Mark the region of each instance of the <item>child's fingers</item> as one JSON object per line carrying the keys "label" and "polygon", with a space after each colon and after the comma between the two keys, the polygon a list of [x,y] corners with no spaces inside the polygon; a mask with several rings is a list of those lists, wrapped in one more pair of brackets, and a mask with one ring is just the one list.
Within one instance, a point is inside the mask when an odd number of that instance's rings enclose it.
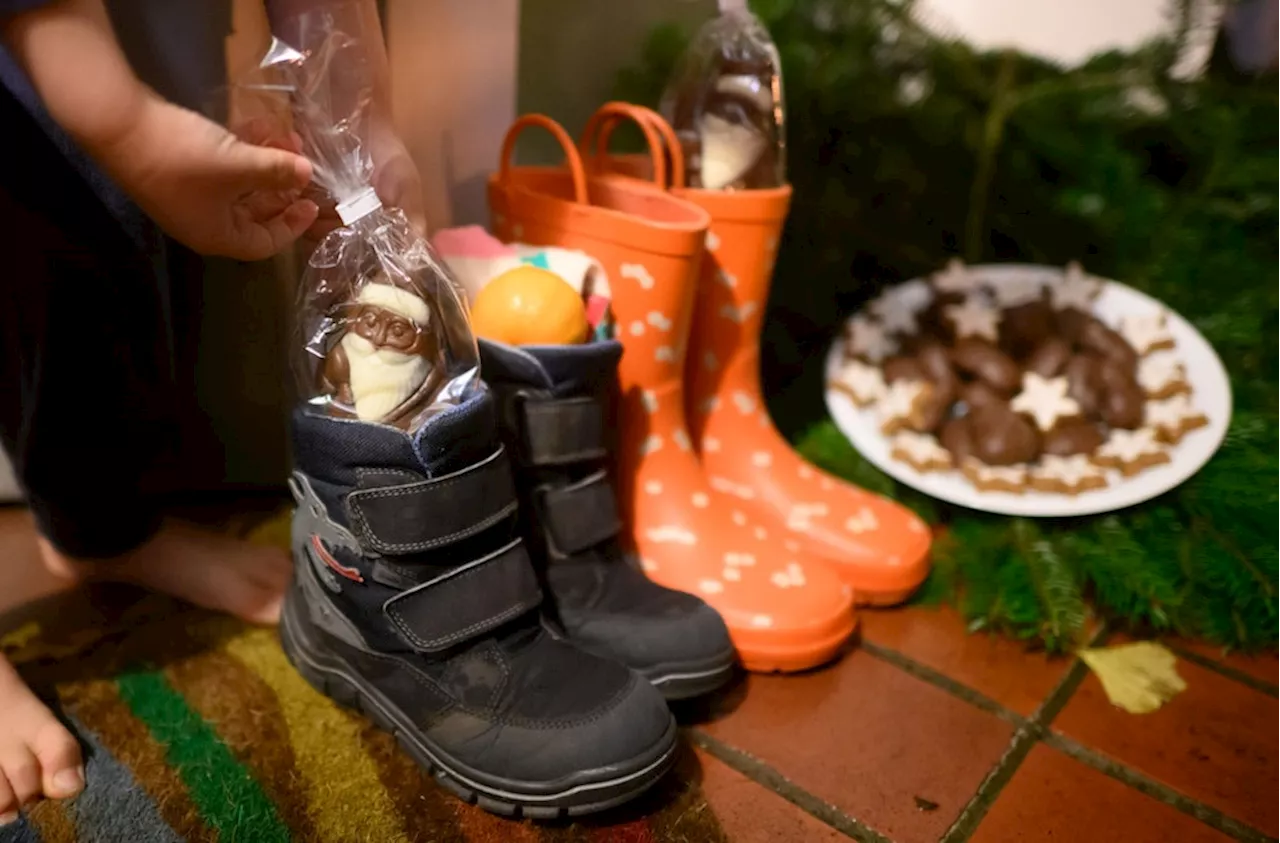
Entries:
{"label": "child's fingers", "polygon": [[299,238],[315,220],[318,210],[314,202],[299,199],[274,217],[261,220],[254,220],[246,208],[239,209],[234,234],[235,242],[229,244],[222,254],[241,260],[262,260],[279,253]]}
{"label": "child's fingers", "polygon": [[279,190],[296,190],[304,188],[311,181],[312,169],[310,162],[306,158],[289,151],[237,142],[231,151],[233,177],[243,192]]}

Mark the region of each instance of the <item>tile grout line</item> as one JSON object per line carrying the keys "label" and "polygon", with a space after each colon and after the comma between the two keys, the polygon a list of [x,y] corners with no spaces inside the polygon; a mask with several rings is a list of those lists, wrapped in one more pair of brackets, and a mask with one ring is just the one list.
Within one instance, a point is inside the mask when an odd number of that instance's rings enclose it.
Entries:
{"label": "tile grout line", "polygon": [[792,782],[768,764],[747,753],[717,739],[699,729],[690,727],[684,730],[695,745],[736,771],[781,797],[832,828],[861,843],[894,843],[891,839]]}
{"label": "tile grout line", "polygon": [[1179,657],[1211,671],[1215,672],[1224,677],[1249,687],[1274,698],[1280,697],[1280,689],[1273,685],[1230,666],[1212,659],[1185,649],[1176,645],[1164,644]]}
{"label": "tile grout line", "polygon": [[1182,794],[1170,787],[1100,753],[1055,732],[1047,731],[1041,738],[1046,745],[1098,771],[1219,831],[1245,843],[1273,843],[1276,839],[1210,806]]}
{"label": "tile grout line", "polygon": [[913,676],[981,709],[1017,726],[1023,726],[1027,719],[978,691],[946,675],[895,650],[864,640],[859,644],[859,648],[878,659],[891,664]]}
{"label": "tile grout line", "polygon": [[[1046,724],[1061,711],[1080,684],[1087,669],[1077,657],[1058,682],[1028,719],[1024,720],[1015,733],[1007,749],[978,787],[975,793],[941,839],[941,843],[961,843],[972,836],[1000,794],[1042,735]],[[1105,632],[1100,630],[1090,642],[1099,640]]]}

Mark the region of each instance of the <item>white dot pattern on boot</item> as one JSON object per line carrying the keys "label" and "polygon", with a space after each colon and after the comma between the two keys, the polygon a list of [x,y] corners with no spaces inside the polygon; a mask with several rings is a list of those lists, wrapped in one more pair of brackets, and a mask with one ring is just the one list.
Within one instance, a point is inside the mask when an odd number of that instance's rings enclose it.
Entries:
{"label": "white dot pattern on boot", "polygon": [[740,526],[745,526],[747,522],[747,518],[745,514],[736,510],[731,513],[731,518],[735,525]]}
{"label": "white dot pattern on boot", "polygon": [[646,438],[642,443],[639,450],[641,456],[656,452],[661,449],[663,442],[660,436],[654,434]]}
{"label": "white dot pattern on boot", "polygon": [[647,529],[644,534],[648,540],[658,544],[676,544],[688,546],[693,546],[697,544],[697,538],[695,534],[686,528],[676,525],[667,525]]}
{"label": "white dot pattern on boot", "polygon": [[672,435],[672,440],[681,451],[688,451],[691,449],[691,443],[688,434],[682,429],[677,429]]}
{"label": "white dot pattern on boot", "polygon": [[620,274],[622,278],[636,281],[640,287],[646,290],[652,289],[655,284],[654,280],[647,268],[640,264],[629,263],[620,265]]}
{"label": "white dot pattern on boot", "polygon": [[759,307],[755,302],[746,302],[741,305],[726,304],[721,306],[719,312],[720,316],[736,323],[743,323],[753,315]]}
{"label": "white dot pattern on boot", "polygon": [[699,412],[705,415],[712,413],[720,407],[720,399],[716,396],[711,396],[699,403],[698,408]]}
{"label": "white dot pattern on boot", "polygon": [[784,542],[784,548],[789,552],[795,553],[800,551],[800,546],[798,542],[791,539],[789,539]]}
{"label": "white dot pattern on boot", "polygon": [[771,628],[773,625],[773,620],[771,616],[763,614],[757,614],[752,616],[751,621],[751,626],[757,628]]}
{"label": "white dot pattern on boot", "polygon": [[756,407],[756,401],[751,395],[743,391],[739,390],[732,393],[732,401],[739,413],[746,415],[755,411]]}
{"label": "white dot pattern on boot", "polygon": [[803,480],[809,480],[813,478],[814,472],[810,466],[806,464],[801,464],[798,469],[798,476]]}
{"label": "white dot pattern on boot", "polygon": [[866,507],[861,507],[857,514],[847,519],[845,523],[845,529],[854,534],[860,534],[878,529],[880,525],[878,519],[873,511]]}
{"label": "white dot pattern on boot", "polygon": [[714,252],[719,248],[721,240],[714,231],[708,230],[705,237],[706,250]]}
{"label": "white dot pattern on boot", "polygon": [[826,477],[819,478],[819,488],[823,491],[830,491],[834,488],[834,484],[832,480]]}
{"label": "white dot pattern on boot", "polygon": [[908,530],[914,533],[921,534],[925,532],[925,526],[923,522],[916,518],[912,518],[908,520],[907,527]]}
{"label": "white dot pattern on boot", "polygon": [[752,454],[751,459],[753,465],[762,468],[768,468],[772,463],[772,456],[769,452],[763,451],[757,451]]}
{"label": "white dot pattern on boot", "polygon": [[728,552],[724,554],[724,563],[731,568],[752,567],[756,565],[756,558],[753,554],[745,553]]}
{"label": "white dot pattern on boot", "polygon": [[673,326],[672,321],[659,312],[655,311],[649,313],[645,320],[652,326],[663,332],[669,332]]}
{"label": "white dot pattern on boot", "polygon": [[642,404],[645,410],[650,413],[655,412],[659,406],[657,397],[651,390],[642,390],[641,397]]}
{"label": "white dot pattern on boot", "polygon": [[803,569],[798,563],[790,562],[784,571],[778,571],[771,575],[770,579],[773,584],[780,588],[801,587],[805,585],[806,581]]}
{"label": "white dot pattern on boot", "polygon": [[737,582],[741,580],[741,574],[739,570],[735,568],[725,568],[721,573],[722,580]]}
{"label": "white dot pattern on boot", "polygon": [[717,437],[705,437],[703,441],[703,449],[707,452],[713,453],[721,451],[721,444]]}
{"label": "white dot pattern on boot", "polygon": [[674,362],[675,358],[675,350],[670,346],[658,346],[655,352],[655,360],[659,362]]}
{"label": "white dot pattern on boot", "polygon": [[736,276],[722,269],[716,273],[716,278],[721,284],[730,289],[736,288],[738,282]]}
{"label": "white dot pattern on boot", "polygon": [[704,579],[699,581],[698,586],[700,591],[707,594],[717,594],[723,592],[724,588],[723,583],[718,580],[710,579]]}
{"label": "white dot pattern on boot", "polygon": [[713,371],[717,369],[719,365],[719,362],[715,354],[711,352],[705,352],[703,359],[704,368],[708,371]]}
{"label": "white dot pattern on boot", "polygon": [[645,332],[645,324],[641,321],[637,320],[630,323],[629,328],[630,334],[634,336],[642,336]]}
{"label": "white dot pattern on boot", "polygon": [[710,486],[717,491],[729,495],[745,500],[750,500],[755,498],[755,492],[751,487],[735,483],[725,478],[717,477],[709,477],[708,480]]}
{"label": "white dot pattern on boot", "polygon": [[793,504],[788,514],[786,523],[788,528],[794,531],[808,531],[812,529],[812,519],[816,517],[822,517],[828,514],[829,508],[826,503],[818,502],[798,503]]}
{"label": "white dot pattern on boot", "polygon": [[762,541],[767,539],[767,532],[765,528],[761,526],[756,526],[753,531],[753,533],[756,539]]}
{"label": "white dot pattern on boot", "polygon": [[654,496],[660,495],[664,489],[660,481],[654,480],[649,480],[644,484],[644,488],[647,494]]}
{"label": "white dot pattern on boot", "polygon": [[644,571],[649,572],[654,572],[658,570],[658,565],[653,561],[646,558],[641,558],[641,566]]}
{"label": "white dot pattern on boot", "polygon": [[695,492],[692,496],[692,505],[696,508],[706,508],[709,504],[710,500],[708,494],[701,492]]}

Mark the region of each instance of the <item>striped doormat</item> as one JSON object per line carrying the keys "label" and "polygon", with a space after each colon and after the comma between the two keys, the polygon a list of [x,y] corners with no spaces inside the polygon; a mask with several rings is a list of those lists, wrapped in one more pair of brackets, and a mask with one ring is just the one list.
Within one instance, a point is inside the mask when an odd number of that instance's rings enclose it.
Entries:
{"label": "striped doormat", "polygon": [[696,783],[696,763],[690,758],[651,793],[632,804],[597,817],[551,824],[503,820],[464,803],[434,784],[386,734],[314,691],[288,664],[273,629],[254,628],[157,597],[133,595],[128,605],[104,609],[101,596],[76,595],[50,619],[32,621],[3,637],[4,651],[81,738],[87,762],[87,791],[70,803],[41,802],[18,824],[0,830],[0,843],[168,843],[179,840],[237,843],[316,841],[331,843],[407,843],[411,841],[628,841],[721,841],[726,837]]}

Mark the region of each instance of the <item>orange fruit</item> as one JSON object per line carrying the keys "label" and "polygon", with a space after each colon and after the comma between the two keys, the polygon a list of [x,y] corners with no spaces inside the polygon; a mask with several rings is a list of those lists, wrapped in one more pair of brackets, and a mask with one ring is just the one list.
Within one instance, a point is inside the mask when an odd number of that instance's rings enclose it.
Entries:
{"label": "orange fruit", "polygon": [[521,266],[509,270],[490,280],[476,297],[471,310],[471,323],[475,335],[513,345],[538,344],[577,344],[586,340],[589,329],[585,307],[580,294],[557,274],[535,266]]}

